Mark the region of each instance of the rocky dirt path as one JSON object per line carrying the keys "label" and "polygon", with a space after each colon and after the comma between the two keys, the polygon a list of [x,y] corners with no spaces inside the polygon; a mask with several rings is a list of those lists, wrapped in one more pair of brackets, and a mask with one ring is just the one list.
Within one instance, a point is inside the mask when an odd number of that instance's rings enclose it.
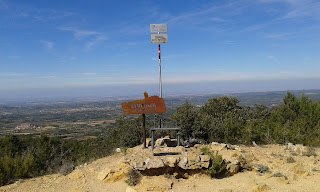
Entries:
{"label": "rocky dirt path", "polygon": [[[268,145],[259,147],[252,147],[240,146],[241,150],[235,151],[236,153],[240,153],[246,156],[253,166],[253,171],[248,171],[240,172],[232,176],[221,179],[212,179],[206,175],[202,174],[196,174],[192,175],[187,179],[176,179],[171,176],[161,176],[143,177],[141,183],[134,187],[128,187],[124,180],[127,179],[120,174],[113,180],[108,181],[101,179],[101,174],[109,169],[118,170],[123,165],[124,159],[124,155],[120,153],[97,160],[87,165],[78,166],[71,174],[64,176],[59,174],[49,175],[31,179],[21,180],[6,186],[0,187],[0,192],[33,192],[99,192],[103,191],[114,192],[124,192],[145,191],[147,185],[155,185],[154,190],[172,186],[165,191],[180,192],[232,192],[263,191],[320,192],[320,149],[315,150],[315,155],[301,155],[291,151],[287,150],[287,146],[275,145]],[[218,152],[223,156],[229,152],[225,149]]]}

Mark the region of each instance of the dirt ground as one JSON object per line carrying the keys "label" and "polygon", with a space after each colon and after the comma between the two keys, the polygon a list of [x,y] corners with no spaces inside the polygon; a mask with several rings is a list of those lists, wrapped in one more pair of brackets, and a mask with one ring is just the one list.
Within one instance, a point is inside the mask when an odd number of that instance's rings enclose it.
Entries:
{"label": "dirt ground", "polygon": [[[212,179],[208,176],[203,174],[198,174],[192,175],[187,179],[176,179],[172,177],[168,179],[173,183],[171,189],[166,191],[179,192],[236,192],[259,191],[318,192],[320,191],[320,148],[316,149],[316,156],[309,156],[294,155],[289,158],[285,150],[285,146],[277,145],[265,145],[267,146],[251,147],[241,146],[241,152],[251,156],[253,163],[263,165],[269,168],[268,172],[261,173],[257,171],[248,171],[240,172],[232,176],[221,179]],[[124,160],[124,154],[118,153],[117,154],[97,160],[89,164],[80,166],[70,174],[66,176],[58,174],[50,175],[18,181],[10,185],[0,187],[0,192],[80,192],[102,192],[100,191],[114,192],[145,191],[141,183],[136,186],[129,189],[124,179],[110,183],[105,183],[97,178],[98,174],[107,167],[117,169]],[[164,176],[153,176],[152,179],[156,182],[158,177]]]}

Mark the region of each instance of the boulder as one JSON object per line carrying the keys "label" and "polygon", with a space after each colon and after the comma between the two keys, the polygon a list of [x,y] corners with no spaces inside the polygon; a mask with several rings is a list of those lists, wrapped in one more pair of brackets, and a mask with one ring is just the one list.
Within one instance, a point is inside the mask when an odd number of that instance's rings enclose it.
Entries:
{"label": "boulder", "polygon": [[200,162],[200,155],[199,155],[196,153],[191,153],[189,152],[187,156],[188,158],[188,162],[189,162],[192,163],[190,162],[196,163]]}
{"label": "boulder", "polygon": [[160,138],[156,140],[155,145],[155,147],[162,147],[160,146],[169,147],[175,147],[177,146],[177,142],[176,139],[171,139],[168,137],[163,137],[165,138]]}
{"label": "boulder", "polygon": [[176,156],[166,156],[163,160],[164,164],[169,167],[175,167],[178,162],[179,162],[180,158]]}
{"label": "boulder", "polygon": [[165,166],[165,165],[162,159],[158,158],[148,158],[147,160],[146,158],[145,164],[147,169],[152,169],[161,168]]}
{"label": "boulder", "polygon": [[188,159],[185,155],[184,157],[180,158],[180,160],[178,164],[179,167],[183,169],[187,169]]}

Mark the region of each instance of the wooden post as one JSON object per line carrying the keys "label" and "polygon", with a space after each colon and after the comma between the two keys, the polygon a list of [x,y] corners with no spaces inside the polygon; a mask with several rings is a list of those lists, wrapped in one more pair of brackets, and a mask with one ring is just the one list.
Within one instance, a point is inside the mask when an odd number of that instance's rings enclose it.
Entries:
{"label": "wooden post", "polygon": [[144,114],[142,114],[143,120],[143,144],[144,142],[143,147],[144,148],[146,148],[146,115]]}

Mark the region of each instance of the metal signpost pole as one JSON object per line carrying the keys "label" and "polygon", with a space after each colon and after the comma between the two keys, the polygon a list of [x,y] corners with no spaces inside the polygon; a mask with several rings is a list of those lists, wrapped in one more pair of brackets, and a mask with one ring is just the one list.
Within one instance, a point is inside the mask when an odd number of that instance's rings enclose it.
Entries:
{"label": "metal signpost pole", "polygon": [[161,55],[160,50],[160,44],[158,45],[159,47],[159,75],[160,89],[160,98],[162,98],[162,85],[161,70],[161,57],[160,53]]}
{"label": "metal signpost pole", "polygon": [[[161,69],[161,54],[160,43],[158,44],[159,64],[159,78],[160,94],[160,98],[162,98],[162,84]],[[159,125],[160,129],[162,126],[162,116],[160,113]],[[157,33],[160,34],[160,32]]]}
{"label": "metal signpost pole", "polygon": [[144,114],[142,114],[143,120],[143,148],[144,148],[148,147],[146,145],[146,115]]}
{"label": "metal signpost pole", "polygon": [[[150,24],[151,42],[152,43],[158,43],[159,64],[159,78],[160,94],[160,98],[162,98],[162,85],[161,68],[161,59],[160,44],[163,43],[167,43],[168,41],[167,28],[167,24]],[[151,131],[152,141],[152,151],[154,148],[154,130]],[[160,113],[159,124],[159,128],[162,128],[163,126],[162,120],[162,116]],[[161,33],[163,34],[160,34]]]}

